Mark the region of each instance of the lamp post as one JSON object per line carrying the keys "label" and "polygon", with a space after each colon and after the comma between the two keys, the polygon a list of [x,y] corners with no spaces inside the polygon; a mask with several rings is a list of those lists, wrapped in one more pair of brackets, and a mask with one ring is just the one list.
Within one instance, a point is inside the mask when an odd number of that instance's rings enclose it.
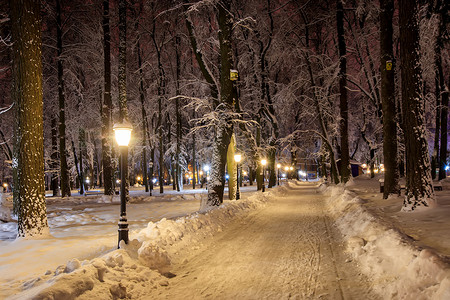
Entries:
{"label": "lamp post", "polygon": [[281,165],[279,162],[277,165],[277,184],[279,187],[280,183],[280,171]]}
{"label": "lamp post", "polygon": [[241,160],[242,156],[239,154],[235,154],[234,157],[235,163],[236,161],[237,175],[237,183],[236,196],[236,200],[239,200],[240,198],[240,194],[239,179],[240,175],[239,168],[239,163]]}
{"label": "lamp post", "polygon": [[126,214],[126,189],[127,171],[128,165],[127,167],[128,146],[131,136],[132,126],[126,121],[122,122],[124,123],[115,124],[113,128],[115,135],[116,140],[119,146],[120,152],[120,165],[121,175],[120,198],[121,203],[120,206],[120,216],[118,226],[118,243],[120,246],[120,241],[123,240],[128,245],[128,224]]}
{"label": "lamp post", "polygon": [[149,162],[150,174],[150,191],[149,195],[152,196],[153,184],[153,162],[151,161]]}
{"label": "lamp post", "polygon": [[262,169],[262,174],[261,172],[262,178],[262,192],[265,192],[265,167],[267,163],[267,160],[266,159],[262,159],[261,161]]}

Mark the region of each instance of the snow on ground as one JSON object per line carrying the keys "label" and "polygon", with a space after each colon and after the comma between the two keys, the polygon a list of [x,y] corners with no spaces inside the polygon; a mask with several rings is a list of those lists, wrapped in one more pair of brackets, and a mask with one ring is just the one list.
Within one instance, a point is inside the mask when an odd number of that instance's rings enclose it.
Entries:
{"label": "snow on ground", "polygon": [[[444,191],[437,191],[438,207],[428,210],[410,213],[400,212],[402,197],[393,197],[383,201],[379,190],[377,178],[359,177],[345,186],[319,187],[324,195],[312,193],[310,183],[290,183],[266,193],[243,193],[243,201],[227,201],[220,208],[198,213],[199,196],[174,194],[156,199],[137,194],[135,199],[129,204],[129,220],[137,220],[131,227],[131,242],[116,250],[117,233],[111,230],[111,226],[116,226],[118,206],[117,199],[107,206],[101,197],[94,201],[81,197],[77,205],[58,200],[49,207],[49,217],[53,238],[38,240],[5,240],[14,228],[12,222],[1,224],[0,229],[5,231],[0,246],[0,298],[17,299],[110,299],[125,298],[138,299],[157,298],[212,298],[244,295],[248,298],[273,298],[277,297],[335,299],[343,298],[422,299],[450,299],[450,269],[448,265],[450,232],[450,182],[443,182]],[[215,280],[215,275],[230,279],[225,284]],[[327,199],[329,217],[320,203]],[[342,233],[345,243],[335,233],[336,228]],[[345,248],[351,259],[341,252]],[[364,275],[354,269],[357,265]]]}
{"label": "snow on ground", "polygon": [[444,191],[437,193],[438,207],[412,212],[401,212],[403,196],[392,196],[386,200],[382,199],[377,178],[371,179],[363,176],[346,185],[345,191],[342,187],[330,187],[325,191],[329,196],[330,211],[336,218],[335,223],[347,241],[347,250],[359,264],[363,273],[373,279],[373,289],[385,299],[450,299],[450,267],[448,263],[449,253],[450,229],[450,187],[444,182]]}

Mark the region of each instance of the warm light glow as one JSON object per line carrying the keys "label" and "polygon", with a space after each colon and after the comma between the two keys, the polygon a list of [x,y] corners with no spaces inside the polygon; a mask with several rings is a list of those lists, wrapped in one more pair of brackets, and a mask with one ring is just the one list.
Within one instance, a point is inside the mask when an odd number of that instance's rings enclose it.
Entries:
{"label": "warm light glow", "polygon": [[90,183],[90,180],[88,176],[85,181],[87,182],[85,183]]}
{"label": "warm light glow", "polygon": [[229,179],[229,175],[227,173],[225,176],[226,179]]}
{"label": "warm light glow", "polygon": [[188,180],[189,178],[189,174],[186,174],[185,176]]}
{"label": "warm light glow", "polygon": [[362,164],[361,167],[363,168],[367,168],[367,164]]}
{"label": "warm light glow", "polygon": [[116,182],[118,184],[120,184],[121,180],[120,182],[120,179],[117,179]]}
{"label": "warm light glow", "polygon": [[245,171],[243,171],[243,175],[246,176],[247,176],[247,172]]}
{"label": "warm light glow", "polygon": [[242,156],[239,154],[235,154],[234,157],[234,159],[238,164],[241,160]]}
{"label": "warm light glow", "polygon": [[279,162],[277,165],[278,170],[279,169],[281,168],[281,164]]}
{"label": "warm light glow", "polygon": [[209,165],[205,165],[203,168],[204,171],[207,172],[210,170],[210,169]]}
{"label": "warm light glow", "polygon": [[136,180],[139,181],[141,180],[141,177],[139,176],[137,176]]}
{"label": "warm light glow", "polygon": [[265,166],[267,164],[267,160],[266,159],[262,159],[261,162],[262,166]]}
{"label": "warm light glow", "polygon": [[198,173],[202,176],[203,175],[203,171],[201,171]]}
{"label": "warm light glow", "polygon": [[126,121],[124,121],[124,122],[120,124],[120,123],[114,125],[113,129],[115,133],[115,137],[117,142],[119,146],[128,146],[129,142],[131,138],[131,133],[132,129],[131,124],[130,124]]}
{"label": "warm light glow", "polygon": [[289,169],[292,171],[294,168],[291,166]]}
{"label": "warm light glow", "polygon": [[8,186],[7,182],[6,184],[5,182],[3,185],[4,188],[7,188]]}
{"label": "warm light glow", "polygon": [[285,171],[288,171],[289,169],[289,167],[287,165],[285,168]]}
{"label": "warm light glow", "polygon": [[380,171],[378,169],[374,169],[374,173],[378,173]]}

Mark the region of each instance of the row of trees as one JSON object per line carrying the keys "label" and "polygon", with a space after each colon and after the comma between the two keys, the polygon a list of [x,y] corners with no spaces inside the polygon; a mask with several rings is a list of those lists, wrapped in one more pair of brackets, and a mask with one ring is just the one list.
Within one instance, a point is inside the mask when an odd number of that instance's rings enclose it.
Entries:
{"label": "row of trees", "polygon": [[[385,162],[385,198],[399,190],[398,181],[406,161],[407,189],[404,206],[413,209],[419,205],[431,205],[434,196],[431,179],[438,164],[442,180],[447,157],[448,55],[448,5],[443,1],[363,1],[305,1],[257,0],[175,1],[108,0],[98,1],[23,0],[1,5],[1,86],[5,92],[1,99],[2,115],[0,126],[2,178],[14,177],[16,211],[20,214],[22,203],[43,203],[44,170],[51,179],[55,195],[70,196],[71,181],[85,182],[86,175],[105,188],[105,194],[113,195],[117,155],[111,135],[113,123],[128,119],[133,125],[133,140],[129,149],[131,182],[138,173],[145,179],[157,176],[160,182],[173,182],[173,189],[182,190],[183,172],[190,170],[197,175],[202,164],[211,164],[208,205],[219,205],[223,200],[225,165],[232,176],[236,173],[234,162],[229,160],[235,150],[241,152],[251,180],[256,179],[258,190],[262,185],[260,158],[268,158],[269,186],[275,185],[276,161],[297,165],[299,159],[312,159],[322,166],[321,172],[335,183],[346,182],[350,179],[350,159],[367,162],[373,173],[375,162]],[[38,201],[28,194],[30,190],[22,171],[42,159],[42,165],[33,166],[33,183],[40,188]],[[41,36],[35,28],[42,28],[42,46],[36,41],[33,60],[26,57],[22,49]],[[44,95],[40,100],[18,84],[33,86]],[[43,118],[23,114],[28,108],[43,112]],[[21,104],[26,92],[38,103]],[[33,67],[34,77],[23,68],[39,65],[42,58],[42,71]],[[45,215],[45,204],[35,206],[37,216]],[[232,69],[239,70],[239,81],[229,80]],[[42,152],[22,148],[42,143]],[[32,14],[37,20],[25,22],[22,17]],[[434,145],[434,149],[430,168],[429,145]],[[29,143],[30,133],[42,140]],[[15,12],[18,7],[32,7],[24,12]],[[35,32],[32,38],[18,31]],[[33,133],[21,124],[32,124]],[[20,234],[32,234],[31,226]],[[144,180],[147,189],[152,180]]]}

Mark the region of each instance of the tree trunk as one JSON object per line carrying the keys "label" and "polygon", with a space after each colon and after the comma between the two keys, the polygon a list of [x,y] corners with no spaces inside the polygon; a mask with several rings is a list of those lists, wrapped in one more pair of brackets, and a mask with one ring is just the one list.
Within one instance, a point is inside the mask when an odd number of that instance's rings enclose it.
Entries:
{"label": "tree trunk", "polygon": [[102,160],[103,172],[104,194],[107,195],[113,195],[115,190],[114,185],[114,171],[112,163],[112,153],[111,146],[112,142],[110,137],[112,134],[112,117],[111,80],[111,56],[110,41],[109,8],[109,0],[103,0],[103,39],[104,43],[103,47],[104,51],[104,91],[102,107]]}
{"label": "tree trunk", "polygon": [[181,141],[182,137],[181,126],[180,98],[177,96],[181,94],[179,89],[180,87],[181,67],[180,50],[179,52],[180,37],[176,36],[175,38],[176,62],[176,97],[175,101],[176,119],[176,146],[175,161],[176,159],[175,166],[175,176],[174,180],[176,181],[176,190],[179,192],[181,189],[181,170],[180,153]]}
{"label": "tree trunk", "polygon": [[436,96],[441,98],[442,107],[440,123],[441,127],[440,149],[439,160],[439,180],[446,179],[447,154],[447,138],[449,94],[449,87],[445,85],[442,57],[442,49],[444,49],[444,40],[446,25],[449,22],[448,17],[449,5],[447,1],[438,1],[437,8],[440,16],[439,25],[439,31],[435,47],[435,57],[436,79],[437,84],[436,87]]}
{"label": "tree trunk", "polygon": [[60,195],[58,170],[59,165],[58,162],[58,142],[57,121],[55,117],[53,117],[51,123],[51,127],[52,125],[51,132],[52,136],[51,140],[52,142],[51,165],[51,188],[53,192],[53,197],[61,196]]}
{"label": "tree trunk", "polygon": [[[119,5],[119,22],[118,26],[119,30],[119,55],[118,78],[119,106],[119,122],[123,122],[128,121],[127,94],[127,88],[126,69],[127,61],[126,57],[127,53],[127,34],[126,29],[127,7],[127,0],[119,0],[118,7]],[[129,192],[129,186],[128,165],[126,161],[124,170],[123,170],[125,174],[121,174],[121,178],[125,178],[125,196],[128,202]],[[128,158],[128,147],[124,147],[120,150],[121,152],[120,158],[123,156]],[[121,166],[122,164],[121,159],[119,159]]]}
{"label": "tree trunk", "polygon": [[57,8],[57,60],[58,82],[59,115],[59,143],[60,169],[61,197],[70,197],[71,195],[69,176],[69,171],[67,161],[66,138],[65,110],[65,95],[64,86],[62,56],[63,49],[62,46],[62,34],[61,5],[60,0],[56,0]]}
{"label": "tree trunk", "polygon": [[422,77],[420,63],[419,33],[418,22],[418,5],[416,0],[399,0],[400,11],[399,15],[400,33],[401,77],[402,97],[404,116],[406,159],[406,186],[407,190],[403,205],[403,210],[413,210],[420,206],[429,206],[435,203],[434,194],[432,185],[428,152],[428,144],[425,138],[424,111],[424,102],[421,90],[422,82]]}
{"label": "tree trunk", "polygon": [[48,228],[46,212],[44,172],[43,125],[42,53],[40,7],[40,1],[36,0],[10,1],[13,45],[12,47],[13,61],[12,73],[13,83],[12,96],[16,104],[17,120],[16,134],[17,156],[17,162],[12,162],[17,165],[17,175],[18,181],[14,186],[19,190],[18,197],[18,237],[30,237],[48,234]]}
{"label": "tree trunk", "polygon": [[347,86],[346,71],[346,47],[344,35],[344,12],[342,0],[337,0],[337,24],[338,40],[340,64],[339,77],[340,105],[340,116],[341,118],[340,123],[341,145],[341,152],[340,171],[341,181],[345,183],[350,179],[350,171],[348,133],[348,102],[346,84]]}
{"label": "tree trunk", "polygon": [[227,156],[227,160],[228,182],[228,188],[229,200],[235,200],[236,198],[236,189],[237,175],[236,164],[234,160],[235,151],[236,145],[235,137],[233,134],[228,145]]}
{"label": "tree trunk", "polygon": [[[233,87],[230,78],[230,70],[232,66],[232,54],[231,35],[232,19],[230,14],[231,8],[231,0],[220,0],[217,6],[218,12],[219,35],[220,57],[220,104],[215,108],[223,118],[233,109]],[[215,206],[223,203],[224,177],[225,167],[227,159],[227,151],[233,131],[233,127],[231,121],[224,119],[216,129],[215,141],[213,147],[213,153],[211,171],[211,180],[208,186],[208,195],[207,206]]]}
{"label": "tree trunk", "polygon": [[147,122],[147,114],[145,108],[145,103],[144,84],[142,60],[141,53],[142,51],[139,39],[137,44],[138,52],[138,65],[140,78],[139,91],[141,105],[142,125],[142,141],[143,151],[142,155],[143,161],[143,179],[145,187],[145,192],[149,192],[149,182],[147,171],[147,157],[146,152],[147,130],[148,127]]}
{"label": "tree trunk", "polygon": [[399,190],[399,183],[398,185],[399,175],[397,165],[398,165],[397,142],[397,133],[395,115],[396,110],[395,103],[395,75],[393,63],[394,59],[393,52],[393,25],[392,21],[394,9],[394,0],[380,0],[380,6],[381,10],[380,17],[380,50],[381,72],[381,93],[383,113],[383,146],[384,166],[385,170],[384,177],[384,189],[383,198],[387,199],[390,194],[398,194]]}

